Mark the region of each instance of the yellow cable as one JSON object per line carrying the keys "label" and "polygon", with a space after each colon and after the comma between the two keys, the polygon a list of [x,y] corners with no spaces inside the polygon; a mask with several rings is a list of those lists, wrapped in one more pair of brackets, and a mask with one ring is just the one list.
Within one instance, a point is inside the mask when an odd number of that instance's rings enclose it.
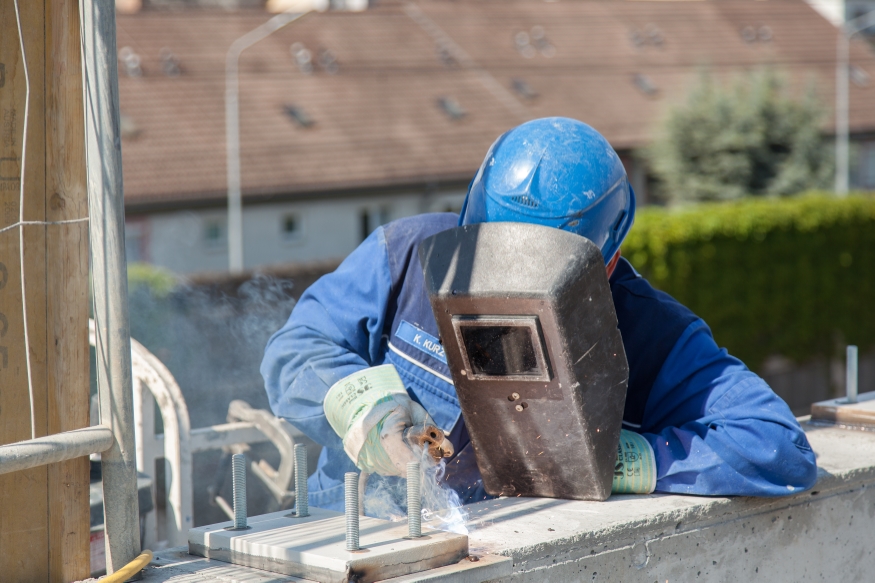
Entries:
{"label": "yellow cable", "polygon": [[112,574],[99,579],[99,583],[123,583],[141,571],[153,558],[153,553],[149,550],[144,550],[141,554],[126,565]]}

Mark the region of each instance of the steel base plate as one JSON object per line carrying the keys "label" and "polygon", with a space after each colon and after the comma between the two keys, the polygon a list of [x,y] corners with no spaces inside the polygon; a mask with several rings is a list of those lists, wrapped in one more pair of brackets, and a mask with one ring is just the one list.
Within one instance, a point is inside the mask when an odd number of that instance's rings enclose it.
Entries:
{"label": "steel base plate", "polygon": [[349,581],[364,583],[405,575],[456,563],[468,555],[468,536],[440,531],[427,531],[420,539],[407,539],[407,522],[392,522],[361,516],[360,521],[360,551],[350,552],[345,549],[345,517],[340,513],[311,507],[309,517],[296,518],[286,511],[248,518],[249,531],[225,530],[231,522],[193,528],[189,532],[189,550],[191,554],[325,583],[345,583]]}

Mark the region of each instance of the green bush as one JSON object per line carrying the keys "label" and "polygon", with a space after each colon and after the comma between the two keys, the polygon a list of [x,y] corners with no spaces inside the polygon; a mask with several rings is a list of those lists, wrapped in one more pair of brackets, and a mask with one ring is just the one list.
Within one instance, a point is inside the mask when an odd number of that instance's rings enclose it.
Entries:
{"label": "green bush", "polygon": [[857,194],[841,200],[829,194],[812,193],[794,198],[752,198],[739,201],[674,208],[642,208],[623,247],[623,254],[656,288],[664,290],[701,316],[710,326],[718,343],[756,369],[766,357],[777,353],[801,362],[816,356],[838,356],[846,343],[859,345],[861,350],[875,345],[875,196]]}
{"label": "green bush", "polygon": [[179,282],[177,278],[173,273],[158,267],[144,263],[132,263],[127,266],[128,274],[128,281],[129,293],[134,293],[143,288],[155,297],[165,297],[177,286]]}

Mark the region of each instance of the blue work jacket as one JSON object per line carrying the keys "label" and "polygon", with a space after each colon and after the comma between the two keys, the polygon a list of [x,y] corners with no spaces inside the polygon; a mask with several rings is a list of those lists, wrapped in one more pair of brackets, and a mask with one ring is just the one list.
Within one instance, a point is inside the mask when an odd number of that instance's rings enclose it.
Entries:
{"label": "blue work jacket", "polygon": [[[323,400],[329,388],[337,381],[363,368],[393,363],[412,398],[421,404],[455,445],[456,455],[448,464],[447,482],[468,503],[485,497],[451,376],[441,349],[417,253],[419,243],[427,237],[457,225],[458,215],[442,213],[400,219],[375,230],[334,272],[323,277],[305,291],[285,325],[268,341],[261,369],[272,410],[324,447],[316,471],[309,477],[310,505],[343,510],[343,473],[356,470],[324,415]],[[705,323],[671,297],[653,288],[622,258],[609,281],[630,370],[623,425],[643,435],[653,447],[657,468],[656,491],[682,494],[776,496],[798,492],[812,486],[816,478],[816,460],[806,437],[786,404],[755,374],[717,345]]]}

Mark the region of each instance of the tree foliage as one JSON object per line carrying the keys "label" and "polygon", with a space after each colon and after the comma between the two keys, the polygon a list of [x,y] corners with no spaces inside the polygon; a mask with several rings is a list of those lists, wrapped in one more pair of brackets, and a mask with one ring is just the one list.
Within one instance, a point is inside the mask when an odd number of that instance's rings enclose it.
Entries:
{"label": "tree foliage", "polygon": [[799,99],[790,96],[783,78],[770,68],[747,74],[723,86],[705,72],[689,94],[686,104],[673,108],[665,119],[659,136],[647,150],[646,155],[659,182],[657,195],[666,202],[733,200],[749,196],[770,196],[794,194],[809,189],[827,187],[834,174],[832,154],[819,130],[825,112],[811,89]]}

